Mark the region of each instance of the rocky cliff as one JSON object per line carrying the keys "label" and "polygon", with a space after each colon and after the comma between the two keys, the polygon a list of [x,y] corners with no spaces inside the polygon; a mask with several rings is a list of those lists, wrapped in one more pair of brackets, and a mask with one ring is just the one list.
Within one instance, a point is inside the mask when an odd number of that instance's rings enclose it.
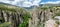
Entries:
{"label": "rocky cliff", "polygon": [[60,18],[55,18],[56,16],[60,16],[60,7],[59,6],[49,7],[48,6],[46,7],[42,6],[44,7],[38,7],[31,10],[27,10],[23,8],[14,6],[2,5],[1,3],[0,8],[0,27],[59,27],[60,24],[59,19]]}

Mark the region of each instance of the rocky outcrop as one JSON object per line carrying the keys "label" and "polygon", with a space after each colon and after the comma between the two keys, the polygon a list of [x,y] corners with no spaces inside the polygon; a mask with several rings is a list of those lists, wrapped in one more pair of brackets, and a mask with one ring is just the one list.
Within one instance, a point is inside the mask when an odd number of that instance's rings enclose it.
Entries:
{"label": "rocky outcrop", "polygon": [[[0,23],[4,22],[2,23],[7,22],[11,22],[12,23],[12,27],[17,27],[18,26],[20,22],[23,22],[19,20],[24,18],[22,17],[24,16],[21,16],[25,14],[20,14],[19,12],[19,14],[15,12],[7,12],[2,10],[1,14],[2,13],[1,15],[0,13],[1,17],[0,18],[2,18],[0,21],[3,21]],[[22,11],[22,13],[23,13],[23,12]]]}
{"label": "rocky outcrop", "polygon": [[[48,8],[45,11],[44,8],[42,9],[41,8],[35,9],[30,12],[30,14],[32,18],[31,19],[29,19],[29,27],[48,27],[49,25],[51,25],[50,27],[58,27],[58,24],[56,23],[54,16],[56,15],[56,13],[59,13],[59,12],[57,12],[60,9],[52,7],[51,9]],[[54,22],[49,19],[51,19],[54,20],[55,22]],[[51,24],[50,23],[48,23],[49,21],[50,20]],[[51,24],[53,24],[52,26]],[[47,21],[47,22],[46,22]],[[47,23],[47,24],[46,23]],[[46,26],[47,25],[47,26]]]}

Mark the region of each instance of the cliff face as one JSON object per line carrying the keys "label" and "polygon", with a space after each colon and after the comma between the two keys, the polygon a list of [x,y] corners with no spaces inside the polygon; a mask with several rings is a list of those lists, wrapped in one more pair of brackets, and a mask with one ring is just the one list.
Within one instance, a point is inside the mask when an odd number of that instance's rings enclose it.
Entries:
{"label": "cliff face", "polygon": [[1,19],[0,21],[1,23],[8,22],[12,24],[8,24],[12,26],[10,27],[16,27],[21,23],[19,22],[23,22],[24,18],[23,20],[23,15],[27,14],[26,13],[25,11],[23,12],[22,10],[22,13],[12,12],[9,11],[8,13],[8,11],[0,10],[0,19]]}
{"label": "cliff face", "polygon": [[[3,26],[5,27],[18,27],[19,25],[22,22],[23,24],[24,18],[23,17],[26,14],[26,10],[23,10],[22,8],[19,8],[14,6],[7,6],[8,5],[0,6],[0,23],[1,24],[0,27],[3,27]],[[9,25],[4,26],[5,25],[5,22]],[[7,22],[8,22],[8,23]],[[1,23],[2,23],[2,24]]]}
{"label": "cliff face", "polygon": [[[60,25],[60,23],[57,17],[56,19],[55,16],[60,16],[60,7],[40,7],[33,9],[29,11],[25,10],[25,9],[13,6],[9,6],[5,5],[2,6],[1,4],[0,9],[0,27],[57,27]],[[51,26],[49,26],[49,25],[50,25]]]}
{"label": "cliff face", "polygon": [[[35,9],[30,12],[31,17],[32,17],[29,21],[29,27],[50,27],[48,26],[53,27],[58,27],[58,23],[57,25],[56,20],[54,17],[57,16],[57,12],[58,13],[60,13],[60,12],[59,12],[60,8],[58,10],[58,7],[54,7],[56,8],[53,7],[51,8],[46,8],[48,9],[42,8],[44,9],[39,8]],[[58,20],[57,19],[57,21],[58,21]],[[50,22],[51,22],[51,23],[50,24]],[[51,24],[52,24],[52,25],[51,26]]]}

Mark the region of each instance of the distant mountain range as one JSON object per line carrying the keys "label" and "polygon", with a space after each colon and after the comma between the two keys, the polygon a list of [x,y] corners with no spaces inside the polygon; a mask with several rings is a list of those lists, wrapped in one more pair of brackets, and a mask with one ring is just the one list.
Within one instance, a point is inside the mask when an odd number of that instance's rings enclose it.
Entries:
{"label": "distant mountain range", "polygon": [[8,5],[12,5],[11,4],[0,2],[0,4]]}
{"label": "distant mountain range", "polygon": [[47,3],[45,4],[41,5],[43,6],[60,6],[60,3],[58,4]]}
{"label": "distant mountain range", "polygon": [[0,2],[0,4],[11,6],[13,6],[20,7],[18,6],[6,3]]}
{"label": "distant mountain range", "polygon": [[[41,7],[42,6],[60,6],[60,2],[59,4],[55,4],[47,3],[46,4],[42,4],[38,5]],[[39,7],[37,6],[32,6],[30,7],[23,7],[23,8],[27,9],[31,9]],[[0,4],[8,5],[15,6],[17,5],[13,5],[6,3],[0,2]],[[17,7],[19,7],[18,5]]]}

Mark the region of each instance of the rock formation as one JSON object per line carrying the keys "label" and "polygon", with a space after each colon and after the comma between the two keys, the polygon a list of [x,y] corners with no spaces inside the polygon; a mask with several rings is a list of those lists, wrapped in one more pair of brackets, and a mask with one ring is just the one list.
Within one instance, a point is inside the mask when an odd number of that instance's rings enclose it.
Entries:
{"label": "rock formation", "polygon": [[[5,5],[1,6],[0,4],[0,26],[3,27],[3,26],[6,27],[58,27],[58,25],[60,27],[59,24],[60,26],[60,22],[55,18],[55,16],[59,16],[60,14],[60,8],[58,7],[41,7],[35,8],[31,10],[28,11],[23,8],[18,7],[14,6],[9,6]],[[5,23],[6,26],[4,26]],[[7,23],[7,24],[6,25],[6,23]]]}

